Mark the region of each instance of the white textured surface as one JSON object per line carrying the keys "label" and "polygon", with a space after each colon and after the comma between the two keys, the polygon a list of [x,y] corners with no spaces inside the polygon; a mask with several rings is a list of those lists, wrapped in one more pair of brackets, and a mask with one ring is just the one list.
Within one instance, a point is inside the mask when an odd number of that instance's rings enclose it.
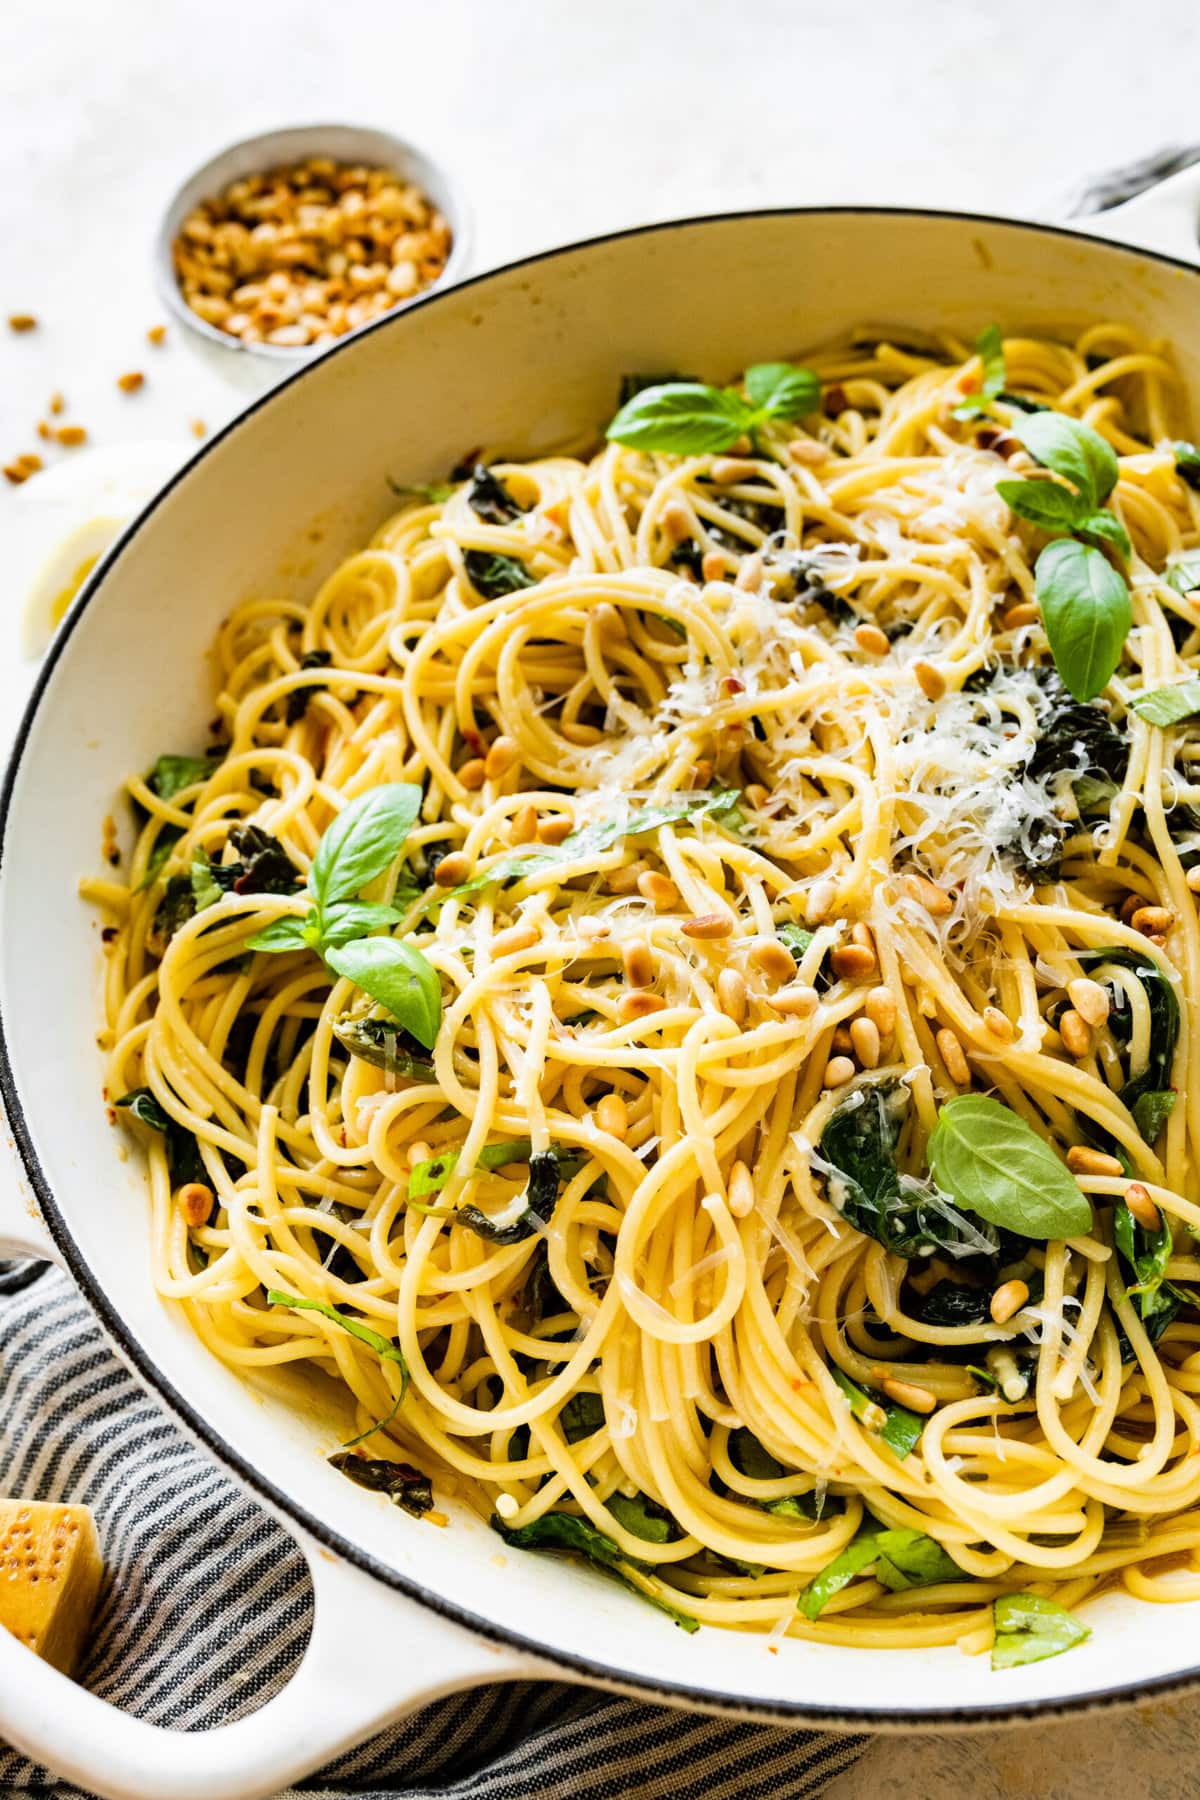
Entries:
{"label": "white textured surface", "polygon": [[[55,388],[96,441],[172,437],[186,455],[194,417],[216,426],[238,406],[238,394],[172,335],[164,351],[146,345],[145,328],[162,317],[151,283],[148,248],[155,218],[177,180],[226,141],[272,125],[327,117],[387,124],[449,161],[476,210],[478,267],[559,242],[650,219],[753,205],[869,201],[1039,213],[1091,171],[1200,134],[1195,98],[1200,26],[1195,0],[1154,0],[1136,12],[1114,0],[955,0],[760,0],[753,10],[707,0],[502,0],[367,0],[317,8],[296,1],[148,0],[12,0],[0,9],[0,313],[34,311],[42,328],[21,338],[0,327],[0,459],[40,446],[33,430]],[[1123,1792],[1171,1799],[1200,1793],[1199,1701],[978,1739],[888,1739],[830,1791],[836,1800],[913,1799],[970,1792],[983,1800],[1053,1794],[1064,1800]],[[21,491],[0,486],[0,551],[14,541],[26,510]],[[140,395],[120,396],[114,377],[135,367],[149,376]],[[1130,27],[1140,16],[1163,55],[1141,49]]]}

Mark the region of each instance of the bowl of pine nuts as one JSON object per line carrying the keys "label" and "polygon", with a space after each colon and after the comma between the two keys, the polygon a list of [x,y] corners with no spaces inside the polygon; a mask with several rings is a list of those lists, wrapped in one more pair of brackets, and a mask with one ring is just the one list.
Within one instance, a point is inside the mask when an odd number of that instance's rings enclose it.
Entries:
{"label": "bowl of pine nuts", "polygon": [[388,131],[344,125],[318,125],[272,131],[238,142],[204,164],[179,187],[162,217],[155,245],[156,272],[163,299],[197,345],[213,352],[225,370],[251,386],[268,386],[345,336],[426,293],[461,278],[466,269],[468,225],[464,204],[452,178],[429,155]]}

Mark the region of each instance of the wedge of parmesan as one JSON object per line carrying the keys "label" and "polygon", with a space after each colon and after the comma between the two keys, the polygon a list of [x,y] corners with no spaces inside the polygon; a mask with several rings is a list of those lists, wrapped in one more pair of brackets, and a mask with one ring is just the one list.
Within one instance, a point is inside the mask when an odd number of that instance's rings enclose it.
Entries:
{"label": "wedge of parmesan", "polygon": [[64,1673],[73,1673],[89,1628],[104,1569],[94,1522],[88,1507],[0,1498],[0,1623],[30,1649]]}

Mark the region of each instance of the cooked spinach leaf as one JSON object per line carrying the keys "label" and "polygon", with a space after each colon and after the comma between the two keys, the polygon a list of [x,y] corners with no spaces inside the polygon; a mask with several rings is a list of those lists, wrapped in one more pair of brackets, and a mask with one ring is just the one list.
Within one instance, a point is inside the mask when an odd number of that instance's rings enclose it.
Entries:
{"label": "cooked spinach leaf", "polygon": [[1055,1656],[1085,1641],[1092,1633],[1060,1605],[1051,1599],[1029,1594],[1010,1594],[996,1598],[993,1604],[995,1638],[991,1660],[993,1670],[1015,1667]]}
{"label": "cooked spinach leaf", "polygon": [[925,1324],[943,1327],[958,1327],[975,1326],[986,1323],[990,1316],[990,1290],[941,1278],[927,1294],[919,1298],[912,1315]]}
{"label": "cooked spinach leaf", "polygon": [[116,1101],[116,1106],[126,1110],[142,1124],[165,1136],[170,1184],[173,1190],[192,1182],[209,1185],[210,1178],[201,1157],[195,1135],[167,1114],[148,1087],[140,1087],[129,1092]]}
{"label": "cooked spinach leaf", "polygon": [[200,757],[166,754],[160,756],[145,779],[146,785],[162,800],[171,802],[181,790],[207,781],[223,759],[223,753]]}
{"label": "cooked spinach leaf", "polygon": [[1169,586],[1183,598],[1200,588],[1200,547],[1181,551],[1169,557],[1164,572],[1164,578]]}
{"label": "cooked spinach leaf", "polygon": [[521,507],[501,480],[484,464],[476,464],[467,493],[468,503],[476,515],[488,523],[500,526],[510,524],[522,517],[526,509]]}
{"label": "cooked spinach leaf", "polygon": [[876,1432],[901,1461],[909,1454],[919,1440],[924,1422],[920,1416],[859,1387],[837,1365],[831,1365],[829,1371],[847,1401],[851,1414],[869,1430]]}
{"label": "cooked spinach leaf", "polygon": [[1134,697],[1130,704],[1135,712],[1150,724],[1165,728],[1200,713],[1200,679],[1192,678],[1181,682],[1149,690]]}
{"label": "cooked spinach leaf", "polygon": [[355,1483],[370,1490],[384,1493],[392,1503],[418,1517],[432,1510],[434,1502],[431,1479],[410,1465],[383,1459],[370,1459],[345,1451],[328,1457],[330,1465]]}
{"label": "cooked spinach leaf", "polygon": [[690,1633],[698,1630],[698,1621],[631,1581],[626,1571],[646,1567],[624,1555],[615,1541],[581,1518],[562,1512],[549,1512],[521,1527],[511,1528],[497,1515],[493,1515],[490,1524],[508,1545],[522,1549],[572,1552],[615,1576],[641,1596],[673,1619],[676,1624]]}
{"label": "cooked spinach leaf", "polygon": [[605,1504],[619,1524],[632,1535],[653,1543],[664,1543],[676,1540],[681,1534],[678,1524],[667,1511],[642,1492],[630,1498],[617,1491],[610,1495]]}
{"label": "cooked spinach leaf", "polygon": [[1180,440],[1172,445],[1176,471],[1188,486],[1200,491],[1200,449],[1188,441]]}
{"label": "cooked spinach leaf", "polygon": [[536,585],[536,579],[522,562],[508,556],[476,550],[466,551],[464,559],[467,573],[473,587],[484,599],[494,599]]}
{"label": "cooked spinach leaf", "polygon": [[567,1442],[572,1444],[592,1435],[604,1426],[606,1417],[602,1395],[589,1391],[573,1393],[560,1410],[558,1417],[559,1428]]}
{"label": "cooked spinach leaf", "polygon": [[522,1241],[536,1232],[538,1222],[547,1224],[557,1202],[561,1177],[560,1160],[557,1151],[552,1148],[532,1154],[529,1163],[530,1173],[526,1191],[500,1218],[492,1218],[472,1204],[458,1208],[454,1215],[455,1221],[496,1245],[508,1245]]}
{"label": "cooked spinach leaf", "polygon": [[279,840],[256,825],[235,825],[229,832],[229,842],[238,854],[239,864],[229,866],[225,873],[234,875],[230,885],[237,894],[258,893],[288,894],[293,892],[301,880],[300,873]]}
{"label": "cooked spinach leaf", "polygon": [[911,1528],[888,1529],[875,1527],[872,1522],[800,1592],[796,1607],[814,1623],[835,1595],[874,1565],[876,1581],[893,1591],[970,1579],[935,1539]]}
{"label": "cooked spinach leaf", "polygon": [[[1080,965],[1094,973],[1106,962],[1131,970],[1143,988],[1150,1014],[1149,1052],[1146,1067],[1127,1080],[1117,1095],[1132,1114],[1146,1142],[1153,1145],[1176,1100],[1171,1084],[1171,1074],[1180,1027],[1180,1004],[1170,981],[1150,956],[1122,947],[1080,954]],[[1133,1013],[1123,987],[1114,982],[1107,984],[1110,998],[1108,1028],[1120,1044],[1127,1047],[1132,1039]],[[1108,1135],[1090,1126],[1086,1127],[1094,1142],[1108,1144]]]}
{"label": "cooked spinach leaf", "polygon": [[[458,1151],[449,1151],[439,1156],[416,1164],[409,1173],[408,1198],[420,1198],[443,1189],[458,1162]],[[498,1142],[484,1146],[478,1156],[475,1168],[479,1171],[491,1171],[512,1163],[529,1162],[533,1146],[529,1139]]]}
{"label": "cooked spinach leaf", "polygon": [[1115,1207],[1113,1216],[1114,1242],[1134,1278],[1126,1288],[1128,1296],[1136,1299],[1143,1323],[1166,1311],[1173,1318],[1181,1298],[1165,1282],[1167,1266],[1173,1253],[1173,1239],[1169,1224],[1163,1219],[1157,1231],[1149,1231],[1135,1220],[1127,1205],[1122,1201]]}
{"label": "cooked spinach leaf", "polygon": [[[1035,745],[1019,772],[1017,780],[1043,781],[1047,775],[1060,775],[1073,794],[1079,814],[1106,813],[1113,797],[1125,781],[1130,745],[1125,734],[1114,725],[1108,707],[1101,701],[1078,702],[1071,698],[1055,671],[1047,668],[1036,673],[1046,703],[1040,714]],[[1062,848],[1071,828],[1067,821],[1054,821],[1039,814],[1013,831],[999,847],[1033,880],[1056,881],[1061,873]]]}
{"label": "cooked spinach leaf", "polygon": [[[305,715],[314,688],[306,685],[291,690],[287,697],[285,709],[285,722],[289,725],[297,724]],[[311,650],[302,656],[299,663],[299,669],[304,670],[329,667],[332,662],[332,654],[324,650]]]}
{"label": "cooked spinach leaf", "polygon": [[332,1322],[376,1352],[381,1359],[394,1362],[400,1369],[401,1399],[406,1392],[409,1380],[409,1370],[405,1357],[398,1346],[357,1319],[348,1317],[330,1304],[290,1294],[271,1288],[266,1295],[268,1306],[286,1306],[296,1310],[316,1312]]}
{"label": "cooked spinach leaf", "polygon": [[831,1112],[819,1144],[830,1202],[853,1228],[883,1244],[891,1252],[909,1258],[927,1255],[938,1249],[960,1256],[995,1253],[998,1241],[989,1228],[955,1206],[943,1193],[899,1172],[896,1162],[896,1148],[910,1104],[909,1090],[899,1083],[878,1082],[856,1088]]}

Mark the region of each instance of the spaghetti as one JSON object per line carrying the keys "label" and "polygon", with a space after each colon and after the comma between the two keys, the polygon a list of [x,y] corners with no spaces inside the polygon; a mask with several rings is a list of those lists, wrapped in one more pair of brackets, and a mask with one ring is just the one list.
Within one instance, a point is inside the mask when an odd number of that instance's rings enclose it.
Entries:
{"label": "spaghetti", "polygon": [[[954,410],[980,383],[979,361],[950,337],[894,345],[864,333],[813,358],[824,409],[715,457],[647,453],[609,442],[596,456],[497,464],[445,489],[414,494],[308,603],[260,598],[235,607],[217,638],[219,745],[128,784],[141,821],[126,881],[83,884],[115,921],[105,963],[110,1095],[137,1091],[149,1162],[155,1280],[215,1353],[239,1370],[312,1363],[350,1390],[369,1468],[403,1453],[518,1543],[580,1550],[685,1619],[874,1647],[993,1643],[992,1602],[1020,1590],[1071,1606],[1115,1583],[1148,1600],[1200,1596],[1200,1372],[1197,1020],[1200,732],[1143,722],[1132,700],[1198,666],[1200,614],[1175,572],[1200,537],[1200,498],[1180,479],[1169,439],[1179,382],[1162,349],[1108,323],[1070,343],[1008,338],[1005,391],[969,419]],[[1038,531],[1010,516],[996,480],[1036,468],[1013,431],[1035,404],[1086,422],[1119,453],[1114,509],[1131,534],[1134,628],[1103,702],[1074,703],[1055,677],[1034,591]],[[275,956],[245,946],[275,920],[305,917],[304,876],[338,812],[382,784],[416,784],[421,808],[402,851],[366,894],[436,973],[443,1015],[428,1052],[304,943]],[[1093,1205],[1092,1229],[1056,1242],[995,1228],[929,1180],[926,1146],[945,1101],[989,1093],[1060,1152]],[[884,1530],[896,1555],[847,1552]]]}

